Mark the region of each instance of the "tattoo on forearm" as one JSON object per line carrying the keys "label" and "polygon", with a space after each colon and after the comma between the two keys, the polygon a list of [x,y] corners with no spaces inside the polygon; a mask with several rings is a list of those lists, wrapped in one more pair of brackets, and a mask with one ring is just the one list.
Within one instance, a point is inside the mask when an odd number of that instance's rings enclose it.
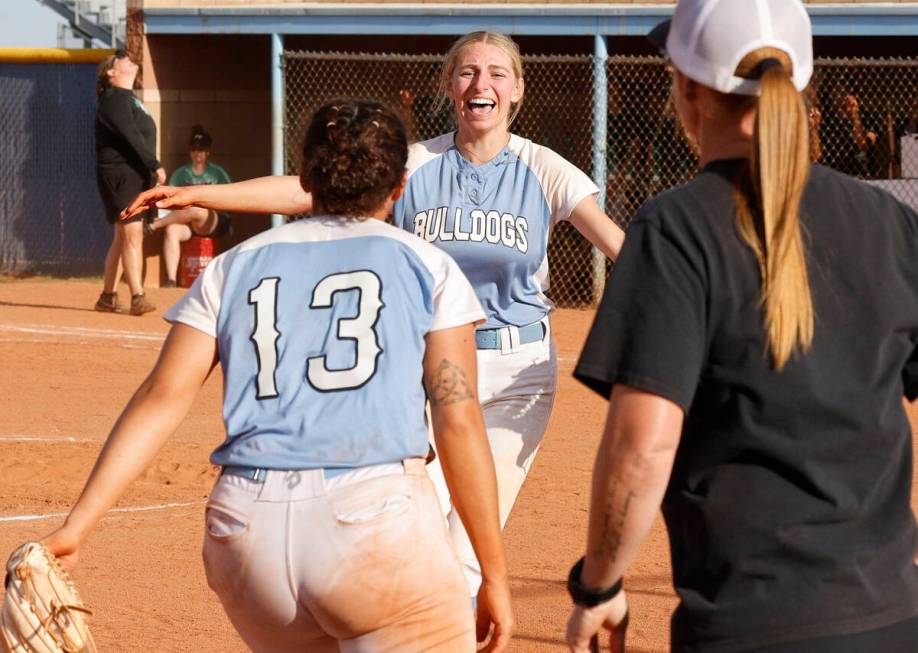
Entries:
{"label": "tattoo on forearm", "polygon": [[429,395],[430,406],[444,406],[473,398],[473,394],[464,370],[446,359],[444,358],[430,380]]}
{"label": "tattoo on forearm", "polygon": [[620,552],[624,527],[629,511],[631,500],[636,496],[630,488],[620,488],[619,478],[613,479],[606,496],[605,509],[603,516],[601,534],[597,549],[593,553],[597,554],[604,553],[608,554],[612,563],[615,562]]}

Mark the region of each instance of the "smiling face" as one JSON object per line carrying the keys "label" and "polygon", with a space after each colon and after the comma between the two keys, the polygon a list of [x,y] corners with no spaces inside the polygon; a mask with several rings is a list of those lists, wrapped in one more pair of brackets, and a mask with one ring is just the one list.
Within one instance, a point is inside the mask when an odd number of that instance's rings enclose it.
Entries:
{"label": "smiling face", "polygon": [[445,92],[455,106],[459,130],[470,135],[486,133],[496,129],[506,130],[515,114],[514,109],[523,97],[523,79],[517,75],[513,61],[507,52],[497,45],[479,41],[470,43],[463,47],[456,56],[455,65],[449,75]]}

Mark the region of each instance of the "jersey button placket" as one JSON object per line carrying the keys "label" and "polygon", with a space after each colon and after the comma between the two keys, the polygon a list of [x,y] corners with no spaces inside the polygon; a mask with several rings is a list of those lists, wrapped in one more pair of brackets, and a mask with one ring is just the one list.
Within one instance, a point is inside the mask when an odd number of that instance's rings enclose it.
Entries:
{"label": "jersey button placket", "polygon": [[473,172],[470,174],[469,193],[469,197],[470,201],[480,205],[483,187],[481,175],[477,172]]}

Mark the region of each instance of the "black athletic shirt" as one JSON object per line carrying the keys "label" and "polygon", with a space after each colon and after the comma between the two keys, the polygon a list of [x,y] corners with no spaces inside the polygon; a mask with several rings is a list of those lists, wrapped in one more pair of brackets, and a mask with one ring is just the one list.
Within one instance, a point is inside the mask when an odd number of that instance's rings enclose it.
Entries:
{"label": "black athletic shirt", "polygon": [[738,234],[730,182],[742,162],[721,161],[710,164],[690,183],[652,199],[634,218],[574,376],[607,397],[616,382],[663,396],[683,407],[687,418],[662,508],[670,537],[675,589],[682,600],[673,617],[672,642],[675,651],[739,651],[751,647],[879,628],[918,615],[918,568],[913,564],[917,527],[909,505],[912,482],[912,441],[901,396],[918,396],[918,215],[883,192],[824,167],[813,166],[802,207],[809,276],[815,312],[815,338],[809,354],[792,359],[780,374],[771,369],[760,305],[760,277],[755,255]]}
{"label": "black athletic shirt", "polygon": [[115,87],[107,87],[99,98],[95,123],[97,162],[98,166],[127,165],[137,170],[155,171],[161,166],[155,155],[156,149],[156,125],[146,108],[131,90]]}

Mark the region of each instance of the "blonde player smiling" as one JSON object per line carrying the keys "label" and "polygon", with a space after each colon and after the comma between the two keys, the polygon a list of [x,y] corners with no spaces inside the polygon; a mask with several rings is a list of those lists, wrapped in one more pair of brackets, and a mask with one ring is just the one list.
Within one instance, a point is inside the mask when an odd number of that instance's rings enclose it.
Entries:
{"label": "blonde player smiling", "polygon": [[[511,133],[509,129],[520,109],[526,91],[519,48],[507,35],[478,31],[460,38],[447,53],[442,70],[441,93],[454,107],[458,130],[410,147],[407,188],[393,209],[394,224],[419,236],[448,252],[468,276],[488,318],[477,330],[479,393],[498,478],[501,524],[505,522],[534,459],[546,429],[556,390],[556,361],[548,317],[553,307],[546,297],[549,276],[547,249],[551,227],[566,219],[610,258],[615,258],[625,235],[597,205],[598,188],[585,174],[551,150]],[[191,205],[238,212],[264,211],[293,214],[312,210],[312,198],[299,187],[294,176],[257,179],[220,187],[179,189],[164,187],[140,195],[126,215],[157,202],[163,208]],[[477,562],[456,512],[449,515],[450,531],[466,569],[473,596],[480,580]]]}

